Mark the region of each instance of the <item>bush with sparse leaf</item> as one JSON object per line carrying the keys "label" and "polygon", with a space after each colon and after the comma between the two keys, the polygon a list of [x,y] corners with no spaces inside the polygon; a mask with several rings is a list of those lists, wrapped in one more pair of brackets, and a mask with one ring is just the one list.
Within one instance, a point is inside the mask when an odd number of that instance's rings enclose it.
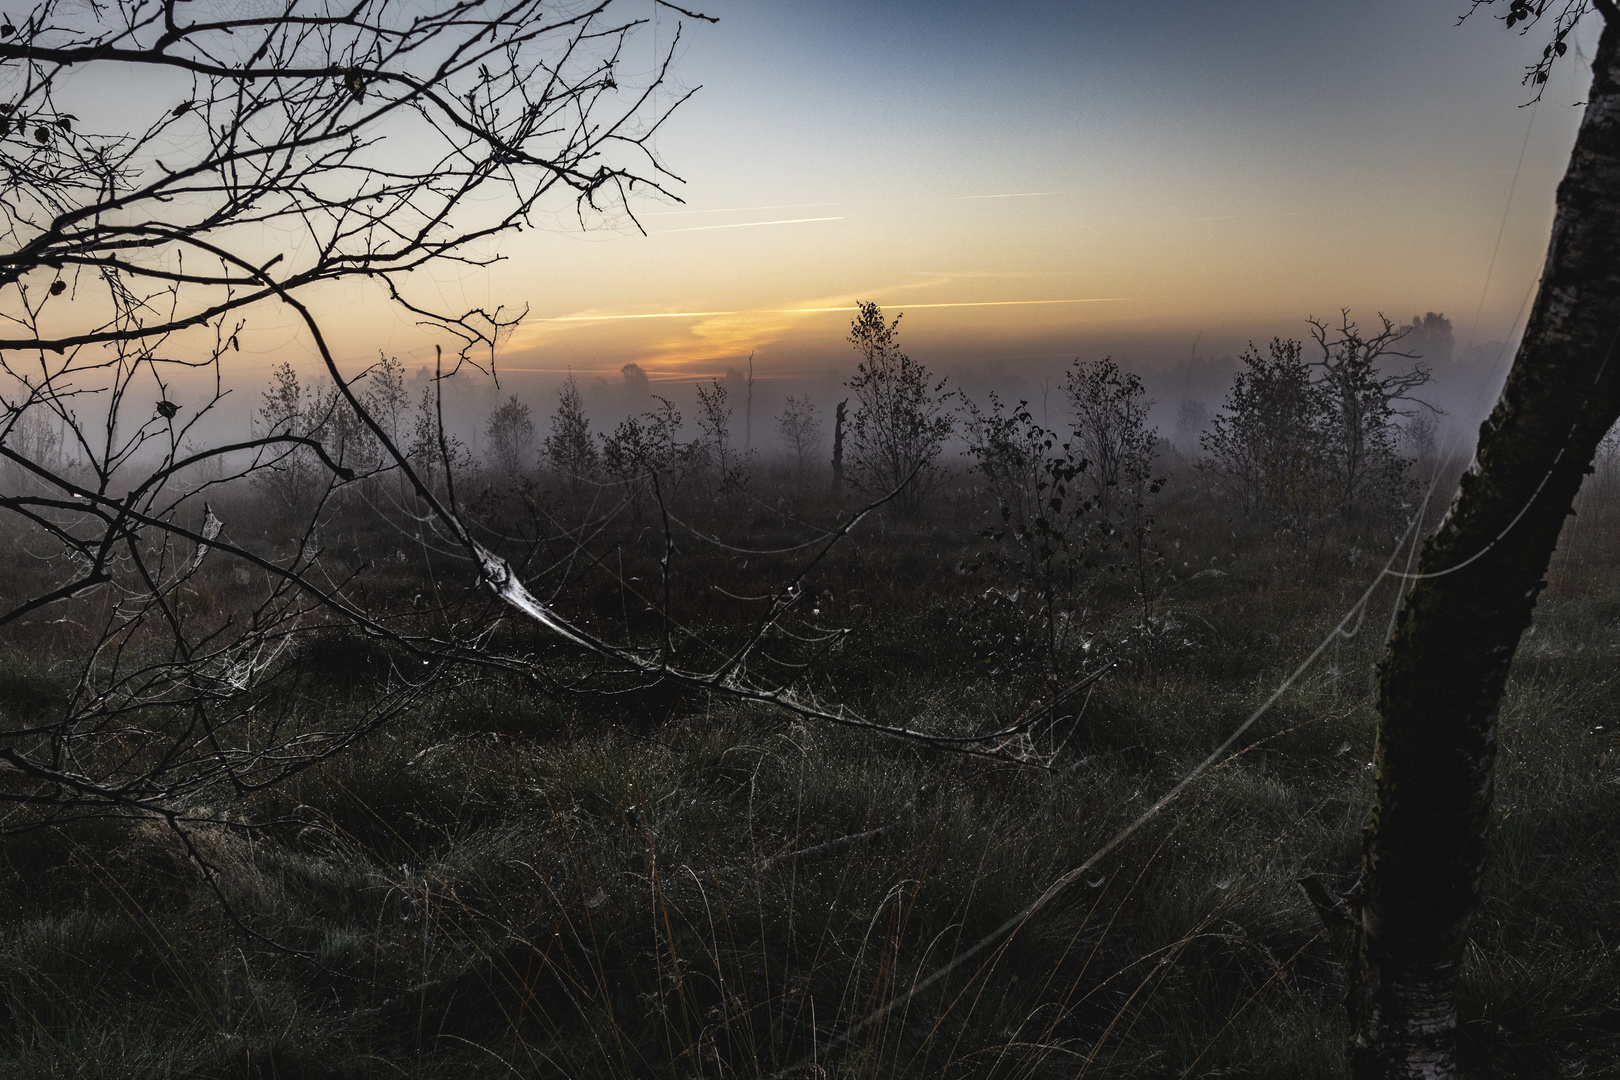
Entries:
{"label": "bush with sparse leaf", "polygon": [[847,475],[856,489],[874,498],[901,488],[895,501],[902,513],[915,514],[939,481],[939,461],[954,424],[948,409],[945,380],[934,381],[925,367],[899,350],[896,336],[900,316],[886,323],[877,303],[859,303],[849,339],[861,356],[855,375],[847,382],[857,401],[849,435]]}

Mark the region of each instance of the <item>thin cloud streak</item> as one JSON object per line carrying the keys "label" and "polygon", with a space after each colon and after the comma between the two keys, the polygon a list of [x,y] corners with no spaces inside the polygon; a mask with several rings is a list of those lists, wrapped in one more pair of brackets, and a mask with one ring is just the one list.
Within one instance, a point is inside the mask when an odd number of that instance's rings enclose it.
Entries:
{"label": "thin cloud streak", "polygon": [[[822,313],[858,310],[856,304],[827,307],[722,310],[712,311],[617,314],[563,316],[532,320],[532,322],[591,322],[620,320],[716,317],[757,313],[785,314]],[[1130,299],[1126,297],[1091,298],[1040,300],[926,303],[901,303],[891,302],[891,306],[903,309],[1014,306],[1118,302]]]}
{"label": "thin cloud streak", "polygon": [[[699,209],[683,209],[649,212],[639,216],[645,217],[735,213],[769,210],[839,206],[846,205],[846,201],[818,202],[790,204],[774,204],[725,208]],[[1067,191],[1038,191],[1034,192],[1002,193],[944,197],[949,201],[1018,198],[1069,195]],[[870,205],[887,205],[898,202],[914,204],[918,201],[914,198],[905,200],[878,200]]]}
{"label": "thin cloud streak", "polygon": [[[1077,276],[1092,272],[1085,270],[1012,271],[927,270],[929,271],[906,271],[907,276],[936,278],[943,282],[959,279],[986,278],[1043,278],[1065,276]],[[907,285],[908,288],[919,286]]]}
{"label": "thin cloud streak", "polygon": [[655,212],[643,214],[644,217],[748,212],[776,209],[820,207],[845,205],[841,202],[817,202],[801,204],[779,204],[730,208],[702,209],[689,209]]}
{"label": "thin cloud streak", "polygon": [[955,201],[970,200],[1018,198],[1048,196],[1056,196],[1069,194],[1068,192],[1050,191],[1032,192],[973,195],[951,197]]}
{"label": "thin cloud streak", "polygon": [[531,320],[535,322],[587,322],[638,319],[654,319],[721,316],[739,314],[737,311],[702,311],[700,312],[678,312],[627,314],[584,315],[568,316]]}
{"label": "thin cloud streak", "polygon": [[1238,213],[1175,219],[1164,219],[1167,223],[1182,222],[1197,222],[1244,219],[1300,216],[1300,211],[1286,211],[1268,210],[1248,213]]}
{"label": "thin cloud streak", "polygon": [[664,230],[668,233],[679,233],[693,231],[705,231],[721,229],[730,229],[761,226],[843,220],[843,215],[838,216],[817,217],[797,219],[788,219],[760,222],[738,223],[710,226],[687,227],[678,229]]}
{"label": "thin cloud streak", "polygon": [[[1105,297],[1097,298],[1046,300],[921,303],[907,303],[891,302],[890,306],[900,310],[937,308],[1016,306],[1096,303],[1126,301],[1129,297]],[[857,310],[854,305],[833,307],[781,309],[764,309],[774,313],[813,313]]]}

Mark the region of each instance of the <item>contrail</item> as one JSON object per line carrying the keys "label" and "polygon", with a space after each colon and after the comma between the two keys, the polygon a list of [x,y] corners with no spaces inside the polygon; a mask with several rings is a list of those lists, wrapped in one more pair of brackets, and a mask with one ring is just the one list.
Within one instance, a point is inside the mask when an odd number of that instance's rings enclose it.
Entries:
{"label": "contrail", "polygon": [[1035,192],[975,195],[951,197],[955,201],[968,200],[1013,198],[1064,195],[1068,192],[1050,191]]}
{"label": "contrail", "polygon": [[787,219],[771,221],[727,224],[722,225],[689,227],[664,231],[670,233],[677,233],[691,231],[700,231],[798,223],[843,220],[843,216],[816,217],[797,219]]}
{"label": "contrail", "polygon": [[731,208],[701,209],[689,209],[655,212],[642,215],[646,217],[657,216],[670,216],[692,214],[707,214],[748,212],[775,209],[835,206],[843,204],[839,202],[820,202],[804,204],[778,204]]}
{"label": "contrail", "polygon": [[736,311],[701,311],[697,312],[680,312],[628,314],[582,315],[544,318],[532,321],[541,322],[607,321],[612,320],[677,318],[684,317],[702,317],[740,314]]}

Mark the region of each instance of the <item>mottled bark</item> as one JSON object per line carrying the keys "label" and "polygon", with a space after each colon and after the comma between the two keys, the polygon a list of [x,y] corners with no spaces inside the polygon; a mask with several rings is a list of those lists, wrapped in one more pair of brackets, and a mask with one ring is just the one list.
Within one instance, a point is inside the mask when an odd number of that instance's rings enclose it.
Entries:
{"label": "mottled bark", "polygon": [[1542,283],[1521,345],[1499,402],[1481,429],[1478,451],[1446,519],[1423,548],[1420,570],[1379,670],[1376,806],[1366,832],[1352,1000],[1354,1039],[1351,1058],[1357,1079],[1454,1076],[1457,1019],[1454,993],[1471,917],[1478,906],[1489,828],[1499,700],[1517,644],[1527,626],[1561,528],[1600,440],[1620,410],[1620,34],[1613,22],[1605,26],[1594,65],[1594,83],[1566,177],[1558,189],[1556,218]]}

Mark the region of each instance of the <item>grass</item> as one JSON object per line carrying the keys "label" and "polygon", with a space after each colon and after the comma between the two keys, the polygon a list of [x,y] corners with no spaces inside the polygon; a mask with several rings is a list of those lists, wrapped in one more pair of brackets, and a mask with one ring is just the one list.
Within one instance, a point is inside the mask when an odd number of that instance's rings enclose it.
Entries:
{"label": "grass", "polygon": [[[1219,745],[1325,635],[1371,575],[1356,537],[1341,538],[1307,575],[1285,538],[1233,533],[1193,507],[1163,512],[1165,545],[1182,563],[1145,629],[1129,597],[1099,594],[1087,624],[1093,655],[1129,656],[1078,713],[1032,735],[1048,770],[935,751],[718,699],[612,702],[538,700],[509,678],[471,674],[341,755],[264,793],[199,801],[191,839],[218,872],[219,902],[175,835],[152,822],[85,821],[12,835],[0,847],[0,1075],[38,1077],[887,1077],[1344,1076],[1343,980],[1297,879],[1308,872],[1349,881],[1372,788],[1370,674],[1394,595],[1381,592],[1356,636],[1338,641],[1203,779],[1026,919],[1030,906]],[[1492,864],[1463,982],[1464,1056],[1472,1076],[1614,1076],[1620,1069],[1620,852],[1620,711],[1620,555],[1589,522],[1564,548],[1504,698]],[[952,572],[977,542],[969,534],[888,522],[812,582],[827,620],[857,629],[823,667],[818,692],[885,721],[962,732],[1015,716],[1040,692],[1040,667],[1020,615],[985,601],[984,582]],[[42,705],[62,682],[46,657],[16,656],[0,672],[7,698]],[[330,683],[329,709],[363,692],[370,662],[331,663],[302,671],[306,707]],[[711,598],[691,618],[715,636],[735,631],[736,610]]]}

